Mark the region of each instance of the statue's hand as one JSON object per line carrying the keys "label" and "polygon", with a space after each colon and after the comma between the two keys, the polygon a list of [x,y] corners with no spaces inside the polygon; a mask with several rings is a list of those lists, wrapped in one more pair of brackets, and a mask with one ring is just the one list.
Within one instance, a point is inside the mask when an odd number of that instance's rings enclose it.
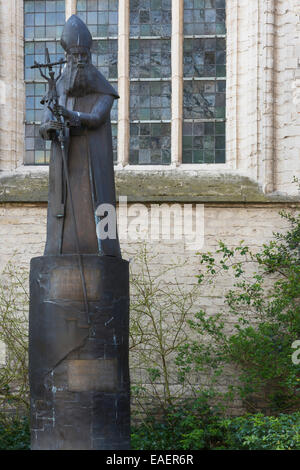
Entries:
{"label": "statue's hand", "polygon": [[59,105],[54,105],[53,110],[55,114],[59,114],[59,115],[64,117],[65,118],[70,118],[72,114],[72,112],[68,110],[68,109],[63,106]]}
{"label": "statue's hand", "polygon": [[62,129],[63,125],[61,122],[57,121],[47,121],[49,122],[45,123],[45,127],[47,131],[60,131]]}
{"label": "statue's hand", "polygon": [[49,121],[47,122],[42,124],[40,127],[39,131],[41,136],[46,140],[53,140],[56,136],[57,135],[56,131],[58,131],[59,132],[62,128],[63,124],[61,122],[55,121]]}

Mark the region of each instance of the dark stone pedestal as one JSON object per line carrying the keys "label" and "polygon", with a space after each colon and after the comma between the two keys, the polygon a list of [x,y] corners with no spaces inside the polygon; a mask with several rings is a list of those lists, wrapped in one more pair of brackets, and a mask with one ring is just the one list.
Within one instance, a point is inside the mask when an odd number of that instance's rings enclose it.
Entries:
{"label": "dark stone pedestal", "polygon": [[76,255],[38,257],[31,260],[29,330],[30,334],[29,355],[30,369],[32,450],[72,450],[78,449],[89,450],[94,449],[121,450],[130,448],[130,406],[128,354],[129,292],[129,283],[128,262],[114,257],[91,255],[82,255],[89,305],[89,324],[84,306],[81,279]]}

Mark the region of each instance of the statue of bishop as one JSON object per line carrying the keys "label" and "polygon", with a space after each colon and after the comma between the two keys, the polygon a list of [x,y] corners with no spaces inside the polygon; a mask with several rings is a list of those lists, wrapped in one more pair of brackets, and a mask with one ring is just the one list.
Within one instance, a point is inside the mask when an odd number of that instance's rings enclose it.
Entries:
{"label": "statue of bishop", "polygon": [[62,123],[56,120],[52,111],[45,100],[44,116],[40,131],[42,138],[52,141],[50,162],[47,228],[47,239],[44,255],[77,254],[76,235],[79,246],[79,254],[96,254],[121,257],[119,242],[116,229],[114,238],[98,237],[97,224],[101,218],[96,213],[98,207],[103,204],[109,204],[116,208],[111,125],[110,113],[114,100],[119,98],[118,94],[91,62],[92,37],[87,27],[77,16],[73,14],[66,23],[62,34],[61,43],[66,53],[67,62],[56,85],[58,100],[55,111],[61,115],[65,124],[65,150],[71,191],[73,202],[73,210],[76,220],[77,236],[74,232],[74,224],[72,220],[72,208],[63,165],[62,150],[58,137],[58,133]]}

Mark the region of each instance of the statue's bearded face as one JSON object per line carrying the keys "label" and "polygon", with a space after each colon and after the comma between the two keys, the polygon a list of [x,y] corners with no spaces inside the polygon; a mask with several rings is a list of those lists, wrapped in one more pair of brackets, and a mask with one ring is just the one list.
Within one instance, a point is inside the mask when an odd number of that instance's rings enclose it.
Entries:
{"label": "statue's bearded face", "polygon": [[83,69],[89,62],[90,64],[91,56],[89,50],[83,51],[77,50],[79,51],[73,50],[69,55],[68,59],[72,64],[74,66],[78,68],[79,69]]}
{"label": "statue's bearded face", "polygon": [[83,96],[87,94],[89,90],[89,82],[90,84],[89,76],[91,64],[91,55],[89,50],[78,50],[74,49],[68,53],[67,58],[68,65],[69,69],[70,78],[69,85],[68,94],[74,96]]}

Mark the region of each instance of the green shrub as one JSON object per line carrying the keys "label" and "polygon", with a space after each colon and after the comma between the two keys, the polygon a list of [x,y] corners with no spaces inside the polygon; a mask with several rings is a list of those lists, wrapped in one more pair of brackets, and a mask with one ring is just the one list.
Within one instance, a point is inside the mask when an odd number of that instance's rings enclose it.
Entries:
{"label": "green shrub", "polygon": [[4,415],[0,415],[0,450],[29,450],[30,446],[30,440],[29,421],[27,417],[18,418],[17,416],[13,417],[9,417]]}
{"label": "green shrub", "polygon": [[[300,450],[300,412],[289,414],[281,414],[277,417],[260,414],[249,414],[244,416],[224,419],[217,408],[211,408],[208,404],[209,394],[198,397],[195,401],[188,400],[176,406],[170,406],[163,415],[159,415],[159,410],[155,410],[140,424],[132,427],[132,449],[137,450]],[[30,450],[30,442],[29,421],[27,417],[7,416],[3,414],[0,418],[0,450]]]}
{"label": "green shrub", "polygon": [[257,414],[224,419],[219,415],[212,412],[209,408],[194,409],[188,406],[170,408],[166,414],[160,420],[150,417],[140,425],[132,428],[132,448],[136,450],[300,450],[300,412],[288,415],[282,414],[276,417]]}
{"label": "green shrub", "polygon": [[231,419],[224,420],[222,424],[225,430],[226,440],[228,446],[233,449],[250,450],[300,450],[300,412],[288,415],[282,414],[276,417],[272,416],[265,416],[262,414],[248,415]]}
{"label": "green shrub", "polygon": [[[188,323],[197,337],[178,348],[177,364],[181,371],[182,381],[192,372],[208,375],[213,371],[213,378],[217,380],[225,367],[234,367],[234,375],[238,377],[239,383],[235,384],[232,376],[231,390],[241,398],[246,409],[251,412],[263,412],[268,415],[299,410],[300,398],[300,365],[292,362],[293,343],[300,338],[300,214],[295,216],[281,211],[281,215],[289,224],[289,229],[283,233],[275,233],[272,242],[263,245],[259,252],[252,252],[242,241],[238,246],[230,248],[221,241],[215,256],[210,253],[201,254],[200,261],[205,268],[199,275],[199,285],[205,289],[209,286],[218,287],[219,276],[229,275],[234,281],[233,287],[224,294],[225,307],[212,313],[201,310]],[[228,315],[233,319],[232,328],[228,329]]]}
{"label": "green shrub", "polygon": [[170,450],[191,449],[195,450],[208,449],[222,445],[222,430],[218,424],[220,418],[217,410],[212,410],[208,403],[209,394],[203,394],[194,400],[187,400],[179,405],[173,405],[163,410],[163,415],[159,414],[161,410],[153,410],[141,424],[136,426],[132,427],[132,448],[136,450]]}

